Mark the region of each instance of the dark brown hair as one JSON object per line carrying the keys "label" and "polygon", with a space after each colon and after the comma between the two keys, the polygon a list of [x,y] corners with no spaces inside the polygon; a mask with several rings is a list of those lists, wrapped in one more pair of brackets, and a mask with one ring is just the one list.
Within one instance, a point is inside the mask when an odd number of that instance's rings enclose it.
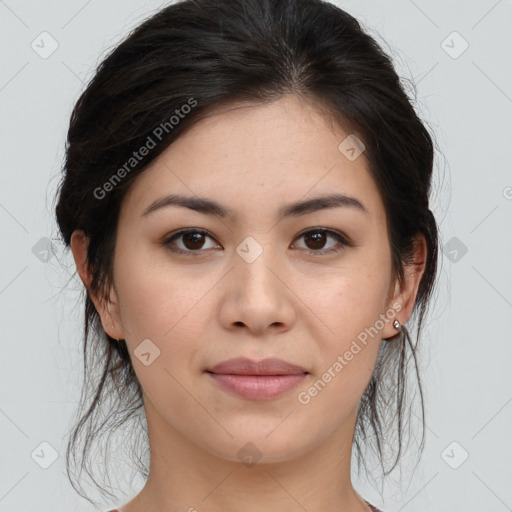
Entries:
{"label": "dark brown hair", "polygon": [[[142,418],[141,387],[133,369],[125,341],[111,339],[104,331],[89,292],[107,298],[113,275],[113,255],[120,204],[131,184],[163,150],[200,119],[220,107],[240,102],[263,105],[287,94],[297,95],[364,142],[369,171],[379,188],[386,209],[394,278],[403,283],[403,264],[411,262],[414,235],[423,234],[427,244],[426,268],[419,287],[413,317],[417,322],[416,343],[412,342],[407,329],[390,341],[381,343],[377,366],[360,403],[354,441],[360,463],[363,443],[373,439],[384,471],[384,436],[394,424],[398,432],[397,453],[390,471],[396,466],[402,452],[402,435],[407,416],[406,397],[407,368],[412,357],[421,399],[422,425],[421,453],[424,442],[423,396],[416,358],[417,345],[436,277],[439,232],[429,204],[434,152],[433,139],[413,108],[389,57],[352,16],[332,4],[319,0],[184,0],[166,7],[139,25],[103,60],[73,109],[68,132],[63,177],[59,186],[56,219],[64,242],[68,247],[73,230],[82,229],[89,238],[88,263],[93,279],[85,299],[84,352],[84,379],[79,419],[71,434],[66,455],[68,476],[81,439],[85,442],[78,463],[102,490],[89,470],[88,454],[94,441],[125,424],[129,418]],[[147,432],[142,428],[144,453],[132,455],[144,478],[148,476]],[[152,145],[145,157],[133,161],[133,151]],[[98,415],[103,406],[106,417],[99,425]]]}

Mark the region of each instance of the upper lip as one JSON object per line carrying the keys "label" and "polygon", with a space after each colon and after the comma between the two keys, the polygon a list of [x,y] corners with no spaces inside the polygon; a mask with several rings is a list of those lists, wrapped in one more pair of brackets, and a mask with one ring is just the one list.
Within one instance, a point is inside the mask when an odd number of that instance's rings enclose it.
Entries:
{"label": "upper lip", "polygon": [[205,370],[211,373],[220,374],[251,375],[292,375],[308,373],[306,369],[277,358],[269,358],[259,361],[255,361],[245,357],[240,357],[227,360]]}

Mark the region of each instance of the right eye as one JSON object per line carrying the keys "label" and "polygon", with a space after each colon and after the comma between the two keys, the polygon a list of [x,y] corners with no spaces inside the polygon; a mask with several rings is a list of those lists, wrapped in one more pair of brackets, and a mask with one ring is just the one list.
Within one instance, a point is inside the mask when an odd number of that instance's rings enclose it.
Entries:
{"label": "right eye", "polygon": [[[214,239],[205,230],[194,228],[196,229],[185,229],[172,233],[168,238],[167,236],[163,244],[173,252],[184,254],[188,254],[204,252],[203,250],[206,238]],[[181,241],[181,246],[175,243],[175,240]]]}

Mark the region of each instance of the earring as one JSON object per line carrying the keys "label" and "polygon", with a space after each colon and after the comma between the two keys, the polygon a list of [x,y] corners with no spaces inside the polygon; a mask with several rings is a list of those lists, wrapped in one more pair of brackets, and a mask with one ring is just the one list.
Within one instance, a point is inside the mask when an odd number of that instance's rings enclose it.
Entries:
{"label": "earring", "polygon": [[393,322],[393,326],[399,331],[401,331],[401,325],[398,320],[396,320]]}
{"label": "earring", "polygon": [[[112,324],[112,329],[114,329],[114,324]],[[114,338],[112,338],[117,340],[115,341],[120,341],[118,339]]]}

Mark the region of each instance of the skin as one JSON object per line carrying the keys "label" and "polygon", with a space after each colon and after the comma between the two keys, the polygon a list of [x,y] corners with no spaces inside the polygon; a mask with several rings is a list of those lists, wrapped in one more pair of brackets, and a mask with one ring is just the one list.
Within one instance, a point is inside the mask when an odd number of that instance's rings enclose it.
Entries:
{"label": "skin", "polygon": [[[424,237],[417,238],[415,263],[407,267],[404,288],[392,280],[390,249],[383,201],[369,172],[364,154],[351,162],[337,147],[348,135],[340,126],[329,124],[317,110],[296,96],[285,96],[271,104],[224,108],[197,123],[176,141],[138,177],[122,203],[114,262],[114,282],[108,304],[93,297],[105,329],[114,338],[125,339],[143,391],[151,450],[150,477],[138,495],[119,509],[123,512],[202,511],[287,512],[335,510],[353,512],[369,510],[350,483],[350,458],[358,404],[374,370],[381,339],[397,334],[391,320],[352,358],[308,404],[299,403],[298,394],[309,389],[350,347],[360,334],[394,305],[401,325],[410,318],[423,270],[426,251]],[[218,388],[204,369],[239,355],[257,360],[274,356],[306,368],[309,374],[299,386],[273,399],[262,401],[240,398]],[[143,217],[142,212],[155,200],[168,193],[207,197],[233,209],[235,219],[223,219],[171,205]],[[277,221],[276,216],[280,206],[336,191],[359,199],[368,213],[347,206],[326,209]],[[79,275],[87,287],[91,278],[86,265],[87,237],[75,230],[71,245]],[[168,235],[182,228],[202,228],[211,234],[194,242],[182,237],[174,240],[175,246],[190,253],[177,255],[162,243]],[[317,242],[309,236],[298,236],[303,230],[321,227],[344,233],[356,246],[342,246],[331,235]],[[254,238],[264,251],[250,264],[235,251],[248,235]],[[147,367],[132,353],[147,338],[160,350],[160,355]],[[262,455],[256,465],[247,466],[236,453],[250,441]],[[322,255],[325,250],[334,247],[340,251]]]}

